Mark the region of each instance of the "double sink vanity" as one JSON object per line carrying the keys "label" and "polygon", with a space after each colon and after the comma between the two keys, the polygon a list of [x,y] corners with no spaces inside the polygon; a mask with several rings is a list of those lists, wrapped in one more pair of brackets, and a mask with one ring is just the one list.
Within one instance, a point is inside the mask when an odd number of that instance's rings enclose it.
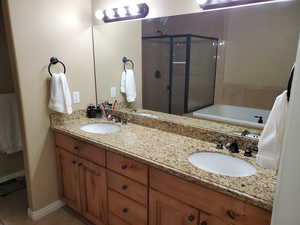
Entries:
{"label": "double sink vanity", "polygon": [[[140,113],[123,110],[113,112],[118,116],[129,118],[129,124],[109,122],[105,119],[87,119],[84,111],[78,111],[69,116],[51,115],[52,128],[55,134],[58,172],[61,199],[70,207],[94,224],[105,225],[222,225],[270,225],[274,191],[276,183],[275,171],[264,169],[257,165],[254,157],[244,157],[244,146],[255,143],[254,140],[232,135],[217,130],[189,126],[170,120],[163,119],[164,114],[144,111]],[[216,144],[219,137],[225,140],[235,138],[240,148],[240,153],[233,154],[226,149],[217,149]],[[211,122],[211,126],[221,126],[223,124]],[[228,129],[230,125],[224,124],[224,129]],[[186,124],[190,121],[186,117]],[[203,120],[202,123],[210,123]],[[242,129],[235,126],[234,129]]]}

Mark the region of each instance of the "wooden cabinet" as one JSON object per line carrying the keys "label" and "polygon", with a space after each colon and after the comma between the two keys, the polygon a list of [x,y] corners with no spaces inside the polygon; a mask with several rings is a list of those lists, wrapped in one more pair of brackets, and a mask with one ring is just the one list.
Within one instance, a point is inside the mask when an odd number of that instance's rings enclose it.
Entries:
{"label": "wooden cabinet", "polygon": [[57,151],[57,164],[58,168],[59,186],[59,190],[61,199],[70,207],[76,211],[79,212],[81,211],[80,196],[79,183],[79,175],[78,158],[74,155],[66,151],[62,150],[58,148]]}
{"label": "wooden cabinet", "polygon": [[107,198],[106,177],[106,173],[105,169],[85,160],[81,159],[79,160],[80,184],[81,203],[82,215],[92,222],[97,225],[103,225],[107,223]]}
{"label": "wooden cabinet", "polygon": [[176,200],[153,190],[150,190],[149,215],[149,225],[197,225],[199,220],[199,212],[198,210]]}
{"label": "wooden cabinet", "polygon": [[133,159],[112,152],[106,151],[98,147],[61,134],[55,134],[57,149],[57,160],[59,183],[60,198],[69,206],[96,225],[255,225],[271,225],[271,213],[267,211],[198,184],[192,183],[154,168],[150,168],[146,165]]}
{"label": "wooden cabinet", "polygon": [[57,158],[60,193],[61,199],[70,207],[81,214],[96,225],[102,225],[107,224],[107,196],[106,173],[105,169],[99,166],[81,158],[69,152],[59,148],[57,148]]}

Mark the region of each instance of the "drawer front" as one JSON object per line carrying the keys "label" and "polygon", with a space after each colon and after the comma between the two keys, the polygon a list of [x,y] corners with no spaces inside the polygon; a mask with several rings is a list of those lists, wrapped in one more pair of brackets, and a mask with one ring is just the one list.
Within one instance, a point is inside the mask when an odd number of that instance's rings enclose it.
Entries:
{"label": "drawer front", "polygon": [[110,188],[142,204],[146,206],[147,204],[147,187],[139,183],[133,181],[128,178],[125,177],[110,171],[107,171],[108,183],[109,188]]}
{"label": "drawer front", "polygon": [[105,162],[105,150],[102,149],[97,147],[83,142],[79,142],[78,146],[79,148],[79,156],[89,161],[99,165],[105,167],[106,163]]}
{"label": "drawer front", "polygon": [[123,175],[128,177],[143,184],[147,185],[148,183],[148,167],[145,165],[141,163],[135,162],[137,161],[122,156],[111,152],[107,152],[107,167],[112,170]]}
{"label": "drawer front", "polygon": [[110,212],[109,219],[109,225],[131,225],[122,220],[118,217],[114,215],[111,213]]}
{"label": "drawer front", "polygon": [[246,204],[241,201],[215,191],[211,190],[200,185],[189,182],[177,177],[170,175],[159,170],[158,169],[150,168],[150,181],[151,187],[190,205],[194,207],[214,215],[227,222],[237,225],[270,225],[271,213],[263,209]]}
{"label": "drawer front", "polygon": [[73,153],[75,154],[79,154],[79,142],[73,138],[69,136],[63,134],[57,133],[55,133],[55,138],[56,146],[57,146],[63,149]]}
{"label": "drawer front", "polygon": [[130,224],[131,225],[147,225],[147,208],[146,208],[142,205],[131,200],[123,196],[122,195],[110,190],[108,193],[109,204],[109,208],[110,212],[119,217],[124,221]]}

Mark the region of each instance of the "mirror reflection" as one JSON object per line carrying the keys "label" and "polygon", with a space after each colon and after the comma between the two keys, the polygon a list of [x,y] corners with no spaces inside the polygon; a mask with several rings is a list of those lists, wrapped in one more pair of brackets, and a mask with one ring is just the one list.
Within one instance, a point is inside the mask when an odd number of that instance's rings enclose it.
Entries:
{"label": "mirror reflection", "polygon": [[142,24],[142,78],[143,108],[150,110],[186,116],[227,122],[251,127],[262,128],[267,119],[270,110],[276,97],[287,88],[290,72],[295,60],[298,36],[300,31],[299,21],[300,17],[295,8],[282,5],[265,5],[217,11],[144,20]]}
{"label": "mirror reflection", "polygon": [[[115,101],[128,103],[131,108],[139,115],[153,118],[168,118],[181,123],[194,123],[198,126],[213,121],[236,125],[247,128],[255,128],[262,129],[275,100],[287,87],[291,69],[295,61],[297,44],[300,32],[300,6],[299,1],[292,1],[213,11],[208,11],[191,14],[104,24],[98,21],[94,26],[94,41],[96,80],[98,103]],[[132,90],[134,95],[124,94],[122,77],[124,71],[123,56],[135,63],[126,63],[125,70],[132,71],[131,77],[135,82],[135,86]],[[232,127],[232,132],[236,131],[236,127]],[[213,127],[219,127],[219,123]]]}

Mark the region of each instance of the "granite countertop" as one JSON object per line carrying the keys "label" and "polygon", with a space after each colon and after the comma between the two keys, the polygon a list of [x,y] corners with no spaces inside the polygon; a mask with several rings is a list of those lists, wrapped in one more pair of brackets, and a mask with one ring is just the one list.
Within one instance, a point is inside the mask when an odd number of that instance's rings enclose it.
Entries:
{"label": "granite countertop", "polygon": [[238,131],[242,132],[246,129],[252,133],[253,134],[259,134],[263,131],[261,129],[257,129],[244,127],[243,126],[233,125],[229,123],[212,121],[194,117],[191,117],[187,115],[182,115],[184,116],[171,114],[161,112],[143,109],[137,109],[137,112],[131,112],[133,111],[127,108],[123,108],[119,110],[130,114],[139,115],[138,113],[147,113],[151,114],[156,115],[158,116],[158,120],[173,122],[184,125],[185,126],[189,126],[197,128],[201,128],[209,130],[217,131],[231,134]]}
{"label": "granite countertop", "polygon": [[268,210],[272,210],[273,198],[275,187],[277,181],[275,171],[261,168],[255,161],[255,158],[251,158],[245,157],[241,154],[234,154],[234,156],[244,159],[253,165],[257,170],[257,174],[247,177],[230,177],[214,174],[198,169],[188,162],[187,158],[191,153],[198,152],[219,152],[224,154],[231,155],[227,150],[216,150],[215,144],[167,132],[130,123],[126,125],[121,125],[120,131],[110,134],[92,134],[80,130],[80,126],[89,123],[108,121],[101,119],[74,118],[62,123],[52,123],[52,129],[58,132],[70,135],[81,140],[97,145],[108,150],[113,151],[147,164],[154,167],[158,168],[190,181],[229,195],[243,201]]}

